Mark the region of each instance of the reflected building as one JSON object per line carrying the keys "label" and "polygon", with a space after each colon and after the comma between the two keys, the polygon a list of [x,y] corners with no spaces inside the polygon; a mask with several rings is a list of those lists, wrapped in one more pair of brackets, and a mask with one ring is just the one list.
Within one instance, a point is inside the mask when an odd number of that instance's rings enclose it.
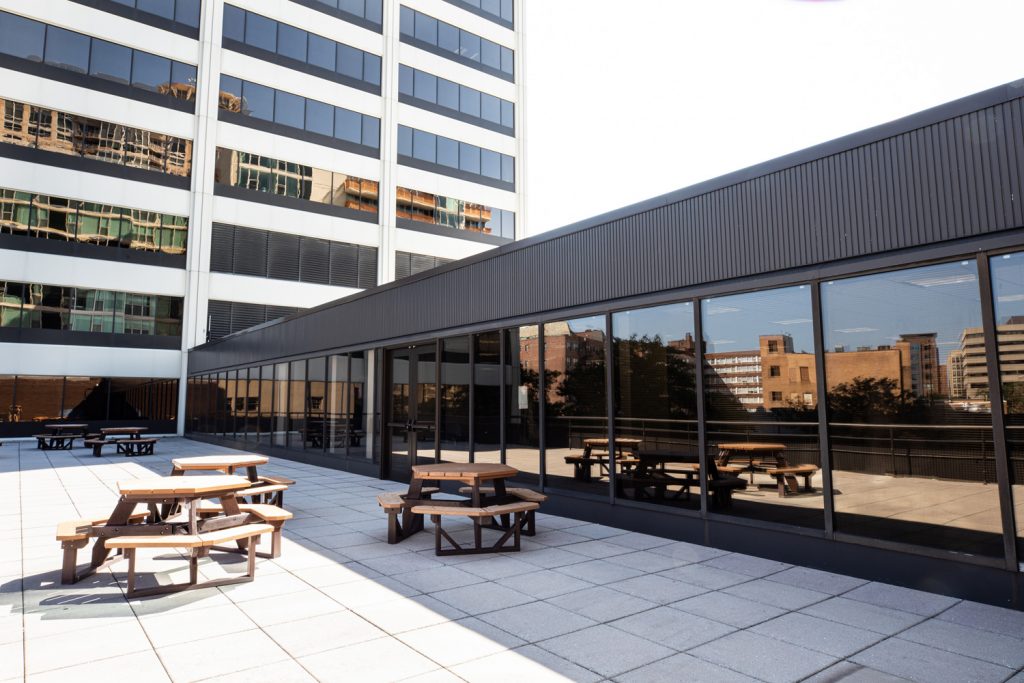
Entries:
{"label": "reflected building", "polygon": [[[982,327],[965,328],[960,337],[960,348],[955,352],[961,366],[960,375],[964,393],[963,398],[976,401],[987,401],[989,397],[989,383],[987,370],[985,342]],[[1024,316],[1011,316],[997,326],[997,332],[1000,379],[1004,385],[1014,385],[1024,381]]]}

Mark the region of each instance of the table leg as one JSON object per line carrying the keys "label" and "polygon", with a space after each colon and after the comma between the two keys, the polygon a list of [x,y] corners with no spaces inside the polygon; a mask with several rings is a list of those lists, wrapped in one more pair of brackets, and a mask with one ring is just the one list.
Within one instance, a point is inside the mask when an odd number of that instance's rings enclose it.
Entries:
{"label": "table leg", "polygon": [[[108,519],[106,526],[123,526],[128,524],[131,514],[135,507],[135,502],[122,497],[118,502],[114,510]],[[91,563],[93,567],[98,567],[104,563],[109,555],[109,551],[106,547],[104,538],[98,537],[94,546]]]}
{"label": "table leg", "polygon": [[[402,539],[418,531],[422,530],[423,526],[423,521],[422,517],[415,515],[411,512],[411,506],[403,506],[402,517]],[[409,489],[406,495],[406,499],[413,500],[417,500],[421,499],[424,479],[412,478]]]}
{"label": "table leg", "polygon": [[[474,532],[474,546],[478,551],[482,546],[482,518],[473,518]],[[473,507],[481,507],[480,480],[476,479],[473,483],[472,498]]]}
{"label": "table leg", "polygon": [[[506,497],[508,495],[504,479],[497,479],[493,482],[495,491],[495,495],[500,504]],[[500,516],[500,526],[505,529],[508,529],[511,520],[509,515],[505,514]]]}
{"label": "table leg", "polygon": [[259,481],[257,470],[257,466],[247,466],[247,476],[250,481],[255,483]]}

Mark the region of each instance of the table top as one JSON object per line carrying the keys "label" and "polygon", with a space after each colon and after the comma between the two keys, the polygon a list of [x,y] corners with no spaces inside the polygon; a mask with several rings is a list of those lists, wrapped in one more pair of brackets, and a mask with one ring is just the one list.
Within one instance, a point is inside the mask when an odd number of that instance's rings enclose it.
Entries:
{"label": "table top", "polygon": [[[600,446],[607,446],[609,441],[607,438],[588,438],[583,440],[583,445]],[[639,446],[641,439],[633,438],[616,438],[615,441],[616,445],[634,445]]]}
{"label": "table top", "polygon": [[438,463],[434,464],[418,465],[412,467],[412,475],[414,479],[441,480],[455,480],[469,483],[488,480],[508,478],[519,474],[517,469],[507,465],[487,463]]}
{"label": "table top", "polygon": [[244,455],[217,455],[177,458],[172,460],[173,467],[182,470],[219,470],[231,467],[244,467],[264,465],[270,460],[264,456],[252,454]]}
{"label": "table top", "polygon": [[213,475],[215,476],[171,477],[152,477],[118,482],[118,487],[121,494],[132,495],[147,495],[145,494],[188,497],[214,492],[229,492],[242,490],[250,487],[253,483],[244,477],[232,475]]}
{"label": "table top", "polygon": [[134,434],[148,431],[148,427],[114,427],[112,428],[104,428],[100,429],[100,432],[105,435],[130,434]]}
{"label": "table top", "polygon": [[721,443],[717,445],[720,450],[753,452],[776,451],[782,451],[786,449],[786,445],[779,443],[768,443],[742,442],[740,443]]}
{"label": "table top", "polygon": [[89,426],[86,424],[64,423],[57,423],[53,424],[46,424],[44,428],[53,429],[84,429]]}

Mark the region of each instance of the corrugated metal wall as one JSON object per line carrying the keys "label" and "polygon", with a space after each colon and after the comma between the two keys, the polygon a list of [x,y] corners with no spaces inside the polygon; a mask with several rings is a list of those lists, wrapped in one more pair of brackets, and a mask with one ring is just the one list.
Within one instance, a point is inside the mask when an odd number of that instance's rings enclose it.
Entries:
{"label": "corrugated metal wall", "polygon": [[1024,226],[1024,111],[1021,81],[874,129],[677,193],[682,196],[638,206],[634,213],[554,233],[550,238],[509,245],[397,285],[386,286],[275,325],[200,348],[190,354],[190,367],[195,371],[330,348],[365,343],[525,315],[596,302],[801,267],[986,234]]}

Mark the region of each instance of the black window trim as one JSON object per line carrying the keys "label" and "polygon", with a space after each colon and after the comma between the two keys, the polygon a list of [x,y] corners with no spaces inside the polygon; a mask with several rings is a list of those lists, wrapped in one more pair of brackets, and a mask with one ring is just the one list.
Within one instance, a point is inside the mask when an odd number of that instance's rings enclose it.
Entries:
{"label": "black window trim", "polygon": [[476,174],[433,162],[430,162],[399,154],[397,158],[398,164],[460,179],[509,191],[515,192],[515,183],[504,181],[487,176]]}
{"label": "black window trim", "polygon": [[492,122],[482,118],[473,116],[447,107],[411,96],[403,93],[399,93],[399,102],[441,115],[450,118],[461,121],[511,137],[515,137],[515,130]]}
{"label": "black window trim", "polygon": [[454,238],[494,245],[501,245],[511,243],[513,239],[490,234],[455,228],[434,223],[427,223],[404,218],[396,218],[396,228],[441,236],[449,238]]}
{"label": "black window trim", "polygon": [[346,207],[319,203],[308,200],[249,189],[221,183],[214,183],[214,195],[246,201],[259,203],[311,213],[315,213],[349,219],[377,225],[380,210],[374,212],[362,211]]}
{"label": "black window trim", "polygon": [[189,25],[145,12],[110,0],[71,0],[72,2],[141,23],[177,34],[191,39],[198,40],[200,36],[199,27],[193,27]]}
{"label": "black window trim", "polygon": [[60,345],[70,345],[92,347],[161,349],[181,351],[181,335],[147,335],[136,334],[29,328],[0,328],[0,342],[9,343]]}
{"label": "black window trim", "polygon": [[130,263],[179,269],[185,269],[187,262],[186,254],[170,254],[153,251],[110,247],[82,242],[34,238],[20,235],[0,234],[0,249],[16,251],[59,255],[107,261]]}
{"label": "black window trim", "polygon": [[344,151],[363,156],[379,159],[381,154],[379,149],[329,136],[300,129],[259,118],[225,110],[218,108],[218,120],[266,132]]}
{"label": "black window trim", "polygon": [[446,50],[425,41],[420,40],[408,35],[400,34],[400,42],[401,42],[474,69],[509,82],[515,84],[515,77],[502,71]]}
{"label": "black window trim", "polygon": [[229,38],[222,38],[222,47],[229,50],[307,74],[379,96],[383,93],[381,86],[374,84],[292,58],[288,57]]}

